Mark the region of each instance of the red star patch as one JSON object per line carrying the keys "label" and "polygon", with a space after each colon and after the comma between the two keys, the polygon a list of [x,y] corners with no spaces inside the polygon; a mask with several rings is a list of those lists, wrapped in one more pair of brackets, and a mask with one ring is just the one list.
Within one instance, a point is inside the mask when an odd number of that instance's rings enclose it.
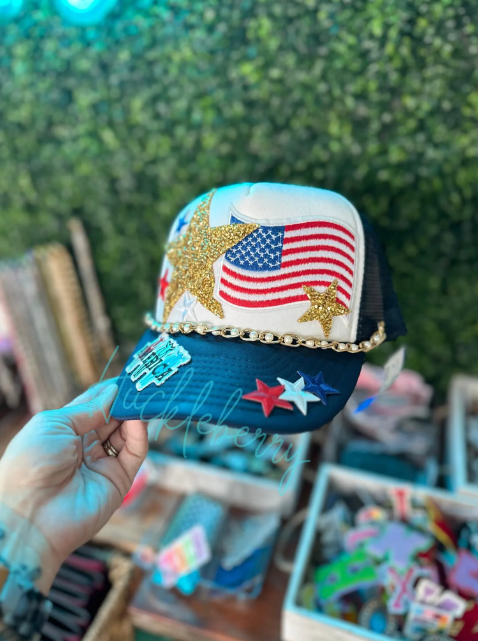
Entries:
{"label": "red star patch", "polygon": [[280,407],[284,409],[293,410],[292,404],[287,401],[279,399],[279,397],[284,391],[285,387],[281,385],[270,387],[257,378],[256,380],[257,390],[246,394],[241,397],[244,399],[256,402],[261,403],[263,411],[265,416],[268,417],[272,411],[274,407]]}
{"label": "red star patch", "polygon": [[165,298],[166,290],[169,285],[170,281],[168,281],[168,269],[162,278],[159,281],[159,290],[158,297],[160,297],[163,301]]}

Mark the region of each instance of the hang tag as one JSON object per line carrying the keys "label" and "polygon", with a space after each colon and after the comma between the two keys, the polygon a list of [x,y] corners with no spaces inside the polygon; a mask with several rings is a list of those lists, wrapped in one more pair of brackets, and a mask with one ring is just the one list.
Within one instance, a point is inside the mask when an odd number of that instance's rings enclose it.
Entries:
{"label": "hang tag", "polygon": [[211,558],[211,552],[204,529],[201,525],[196,525],[158,553],[156,557],[156,564],[161,573],[162,579],[162,585],[167,588],[176,584],[180,578],[198,569],[207,563]]}
{"label": "hang tag", "polygon": [[365,410],[381,395],[390,388],[397,379],[403,369],[405,361],[406,349],[402,346],[395,352],[389,358],[386,362],[383,369],[383,378],[381,386],[378,392],[373,396],[363,401],[355,410],[354,415]]}
{"label": "hang tag", "polygon": [[390,388],[397,379],[403,369],[405,360],[406,350],[404,346],[402,346],[388,359],[384,366],[384,376],[382,384],[378,394],[380,394]]}
{"label": "hang tag", "polygon": [[132,382],[135,382],[137,391],[141,391],[153,383],[157,386],[161,385],[169,378],[178,371],[179,367],[191,361],[191,355],[171,337],[167,333],[162,333],[155,340],[148,343],[139,350],[134,356],[132,362],[124,369],[130,376]]}

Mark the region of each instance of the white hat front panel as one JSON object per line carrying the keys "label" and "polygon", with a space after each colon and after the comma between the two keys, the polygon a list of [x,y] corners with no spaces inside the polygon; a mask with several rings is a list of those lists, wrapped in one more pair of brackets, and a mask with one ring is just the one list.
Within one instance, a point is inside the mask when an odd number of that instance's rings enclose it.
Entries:
{"label": "white hat front panel", "polygon": [[[213,265],[215,281],[214,296],[221,304],[225,318],[218,318],[187,292],[178,300],[167,319],[163,319],[164,297],[174,268],[165,257],[161,271],[156,312],[157,321],[180,322],[203,322],[209,325],[230,326],[307,337],[326,338],[318,320],[303,322],[297,321],[312,305],[303,288],[305,284],[321,294],[337,279],[337,302],[349,309],[349,314],[334,317],[328,339],[355,343],[360,306],[364,266],[364,240],[361,219],[352,204],[337,193],[316,188],[268,183],[246,183],[217,189],[210,204],[209,227],[255,222],[259,227],[217,259]],[[168,241],[174,241],[185,232],[189,221],[203,197],[200,197],[181,210],[172,227]]]}

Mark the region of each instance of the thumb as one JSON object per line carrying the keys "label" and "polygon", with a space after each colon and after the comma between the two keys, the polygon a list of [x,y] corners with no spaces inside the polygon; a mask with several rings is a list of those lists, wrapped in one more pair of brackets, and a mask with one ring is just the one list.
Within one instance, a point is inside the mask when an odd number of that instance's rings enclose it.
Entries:
{"label": "thumb", "polygon": [[[67,406],[57,411],[57,417],[61,416],[68,421],[75,433],[80,436],[97,429],[110,422],[110,411],[119,389],[117,385],[114,383],[109,385],[97,396],[81,404],[72,406]],[[112,424],[116,423],[115,419],[112,419]]]}

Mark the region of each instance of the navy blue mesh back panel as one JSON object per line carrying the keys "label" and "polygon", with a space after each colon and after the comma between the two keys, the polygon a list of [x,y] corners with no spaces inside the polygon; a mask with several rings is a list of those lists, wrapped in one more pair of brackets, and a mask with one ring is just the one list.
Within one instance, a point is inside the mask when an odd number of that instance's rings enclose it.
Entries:
{"label": "navy blue mesh back panel", "polygon": [[389,266],[374,230],[369,222],[365,217],[361,216],[364,231],[365,243],[365,268],[357,335],[357,341],[368,340],[377,328],[378,321],[384,320],[387,337],[387,340],[395,340],[398,336],[407,334],[407,330],[399,307],[398,300],[393,284]]}

